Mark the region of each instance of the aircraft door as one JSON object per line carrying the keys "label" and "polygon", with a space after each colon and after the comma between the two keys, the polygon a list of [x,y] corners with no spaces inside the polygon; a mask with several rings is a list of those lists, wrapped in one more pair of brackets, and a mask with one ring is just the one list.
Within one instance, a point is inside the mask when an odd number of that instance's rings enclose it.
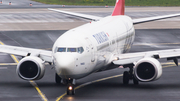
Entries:
{"label": "aircraft door", "polygon": [[91,62],[94,62],[95,60],[94,47],[90,39],[88,38],[86,38],[87,44],[88,42],[89,49],[91,53]]}
{"label": "aircraft door", "polygon": [[131,38],[130,34],[131,34],[129,30],[129,26],[125,21],[124,23],[126,27],[126,31],[127,29],[126,33],[127,33],[125,42],[124,46],[124,50],[123,53],[125,53],[129,51],[131,42]]}

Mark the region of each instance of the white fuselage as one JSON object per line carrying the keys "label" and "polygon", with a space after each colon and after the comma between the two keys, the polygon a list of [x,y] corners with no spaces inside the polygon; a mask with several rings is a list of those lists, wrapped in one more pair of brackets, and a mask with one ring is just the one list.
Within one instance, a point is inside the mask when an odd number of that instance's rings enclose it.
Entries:
{"label": "white fuselage", "polygon": [[120,16],[109,16],[102,19],[98,21],[94,21],[76,28],[72,29],[68,31],[58,38],[53,47],[53,59],[56,71],[59,76],[64,79],[72,78],[73,79],[78,79],[86,76],[94,72],[101,70],[105,70],[111,63],[114,58],[114,54],[121,54],[127,52],[130,48],[134,40],[135,32],[131,18],[127,16],[122,15]]}

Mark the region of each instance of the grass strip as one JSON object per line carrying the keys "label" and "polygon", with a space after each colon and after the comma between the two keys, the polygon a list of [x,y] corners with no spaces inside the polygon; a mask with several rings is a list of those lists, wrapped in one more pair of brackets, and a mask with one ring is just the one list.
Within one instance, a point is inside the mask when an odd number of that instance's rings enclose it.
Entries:
{"label": "grass strip", "polygon": [[[115,0],[31,0],[33,1],[40,2],[45,4],[49,4],[64,5],[82,5],[97,6],[105,6],[107,4],[109,6],[114,6],[115,4]],[[180,0],[125,0],[125,5],[128,6],[180,6]]]}

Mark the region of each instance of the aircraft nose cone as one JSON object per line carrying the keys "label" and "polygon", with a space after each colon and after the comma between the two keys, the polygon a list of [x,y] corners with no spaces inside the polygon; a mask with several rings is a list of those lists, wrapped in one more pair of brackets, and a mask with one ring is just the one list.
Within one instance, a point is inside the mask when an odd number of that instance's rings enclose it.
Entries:
{"label": "aircraft nose cone", "polygon": [[70,54],[60,54],[56,56],[56,63],[57,67],[56,65],[57,72],[58,70],[61,74],[65,75],[69,75],[73,74],[74,66],[74,57]]}

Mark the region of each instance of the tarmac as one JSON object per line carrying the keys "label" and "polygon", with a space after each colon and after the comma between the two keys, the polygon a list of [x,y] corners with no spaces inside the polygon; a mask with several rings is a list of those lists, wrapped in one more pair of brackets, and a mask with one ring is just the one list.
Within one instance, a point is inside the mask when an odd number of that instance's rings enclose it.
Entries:
{"label": "tarmac", "polygon": [[[138,85],[134,86],[132,82],[127,86],[123,85],[122,80],[122,73],[127,69],[123,69],[117,68],[115,69],[97,73],[94,73],[82,79],[76,80],[76,94],[73,96],[68,96],[65,94],[66,86],[62,85],[57,85],[55,82],[55,69],[51,66],[47,65],[44,77],[40,80],[36,81],[25,81],[19,78],[16,72],[16,68],[17,62],[11,55],[0,53],[0,101],[145,101],[178,101],[180,98],[180,80],[177,78],[180,77],[180,68],[175,66],[175,64],[171,61],[167,61],[164,59],[158,60],[162,62],[163,70],[163,74],[159,80],[151,82],[143,83],[142,82]],[[56,39],[69,29],[73,28],[86,23],[89,23],[90,21],[75,17],[47,10],[46,5],[37,3],[37,5],[43,5],[43,7],[36,7],[32,8],[26,7],[21,8],[14,5],[14,8],[10,7],[8,8],[9,5],[4,5],[5,9],[4,8],[0,9],[0,41],[4,44],[49,50],[51,50],[52,46]],[[165,20],[155,21],[137,25],[135,25],[136,31],[136,36],[134,44],[130,52],[136,52],[165,49],[180,48],[180,17],[177,17],[168,19]],[[138,18],[156,16],[165,14],[169,14],[176,13],[180,12],[180,7],[126,7],[126,14],[134,19]],[[104,17],[111,14],[113,8],[88,8],[74,7],[64,8],[56,8],[58,9],[82,13],[87,14],[91,14]],[[21,7],[22,6],[29,3],[29,0],[24,0],[24,3],[21,3]],[[17,60],[20,61],[21,57],[16,56]],[[0,8],[2,7],[0,4]]]}

